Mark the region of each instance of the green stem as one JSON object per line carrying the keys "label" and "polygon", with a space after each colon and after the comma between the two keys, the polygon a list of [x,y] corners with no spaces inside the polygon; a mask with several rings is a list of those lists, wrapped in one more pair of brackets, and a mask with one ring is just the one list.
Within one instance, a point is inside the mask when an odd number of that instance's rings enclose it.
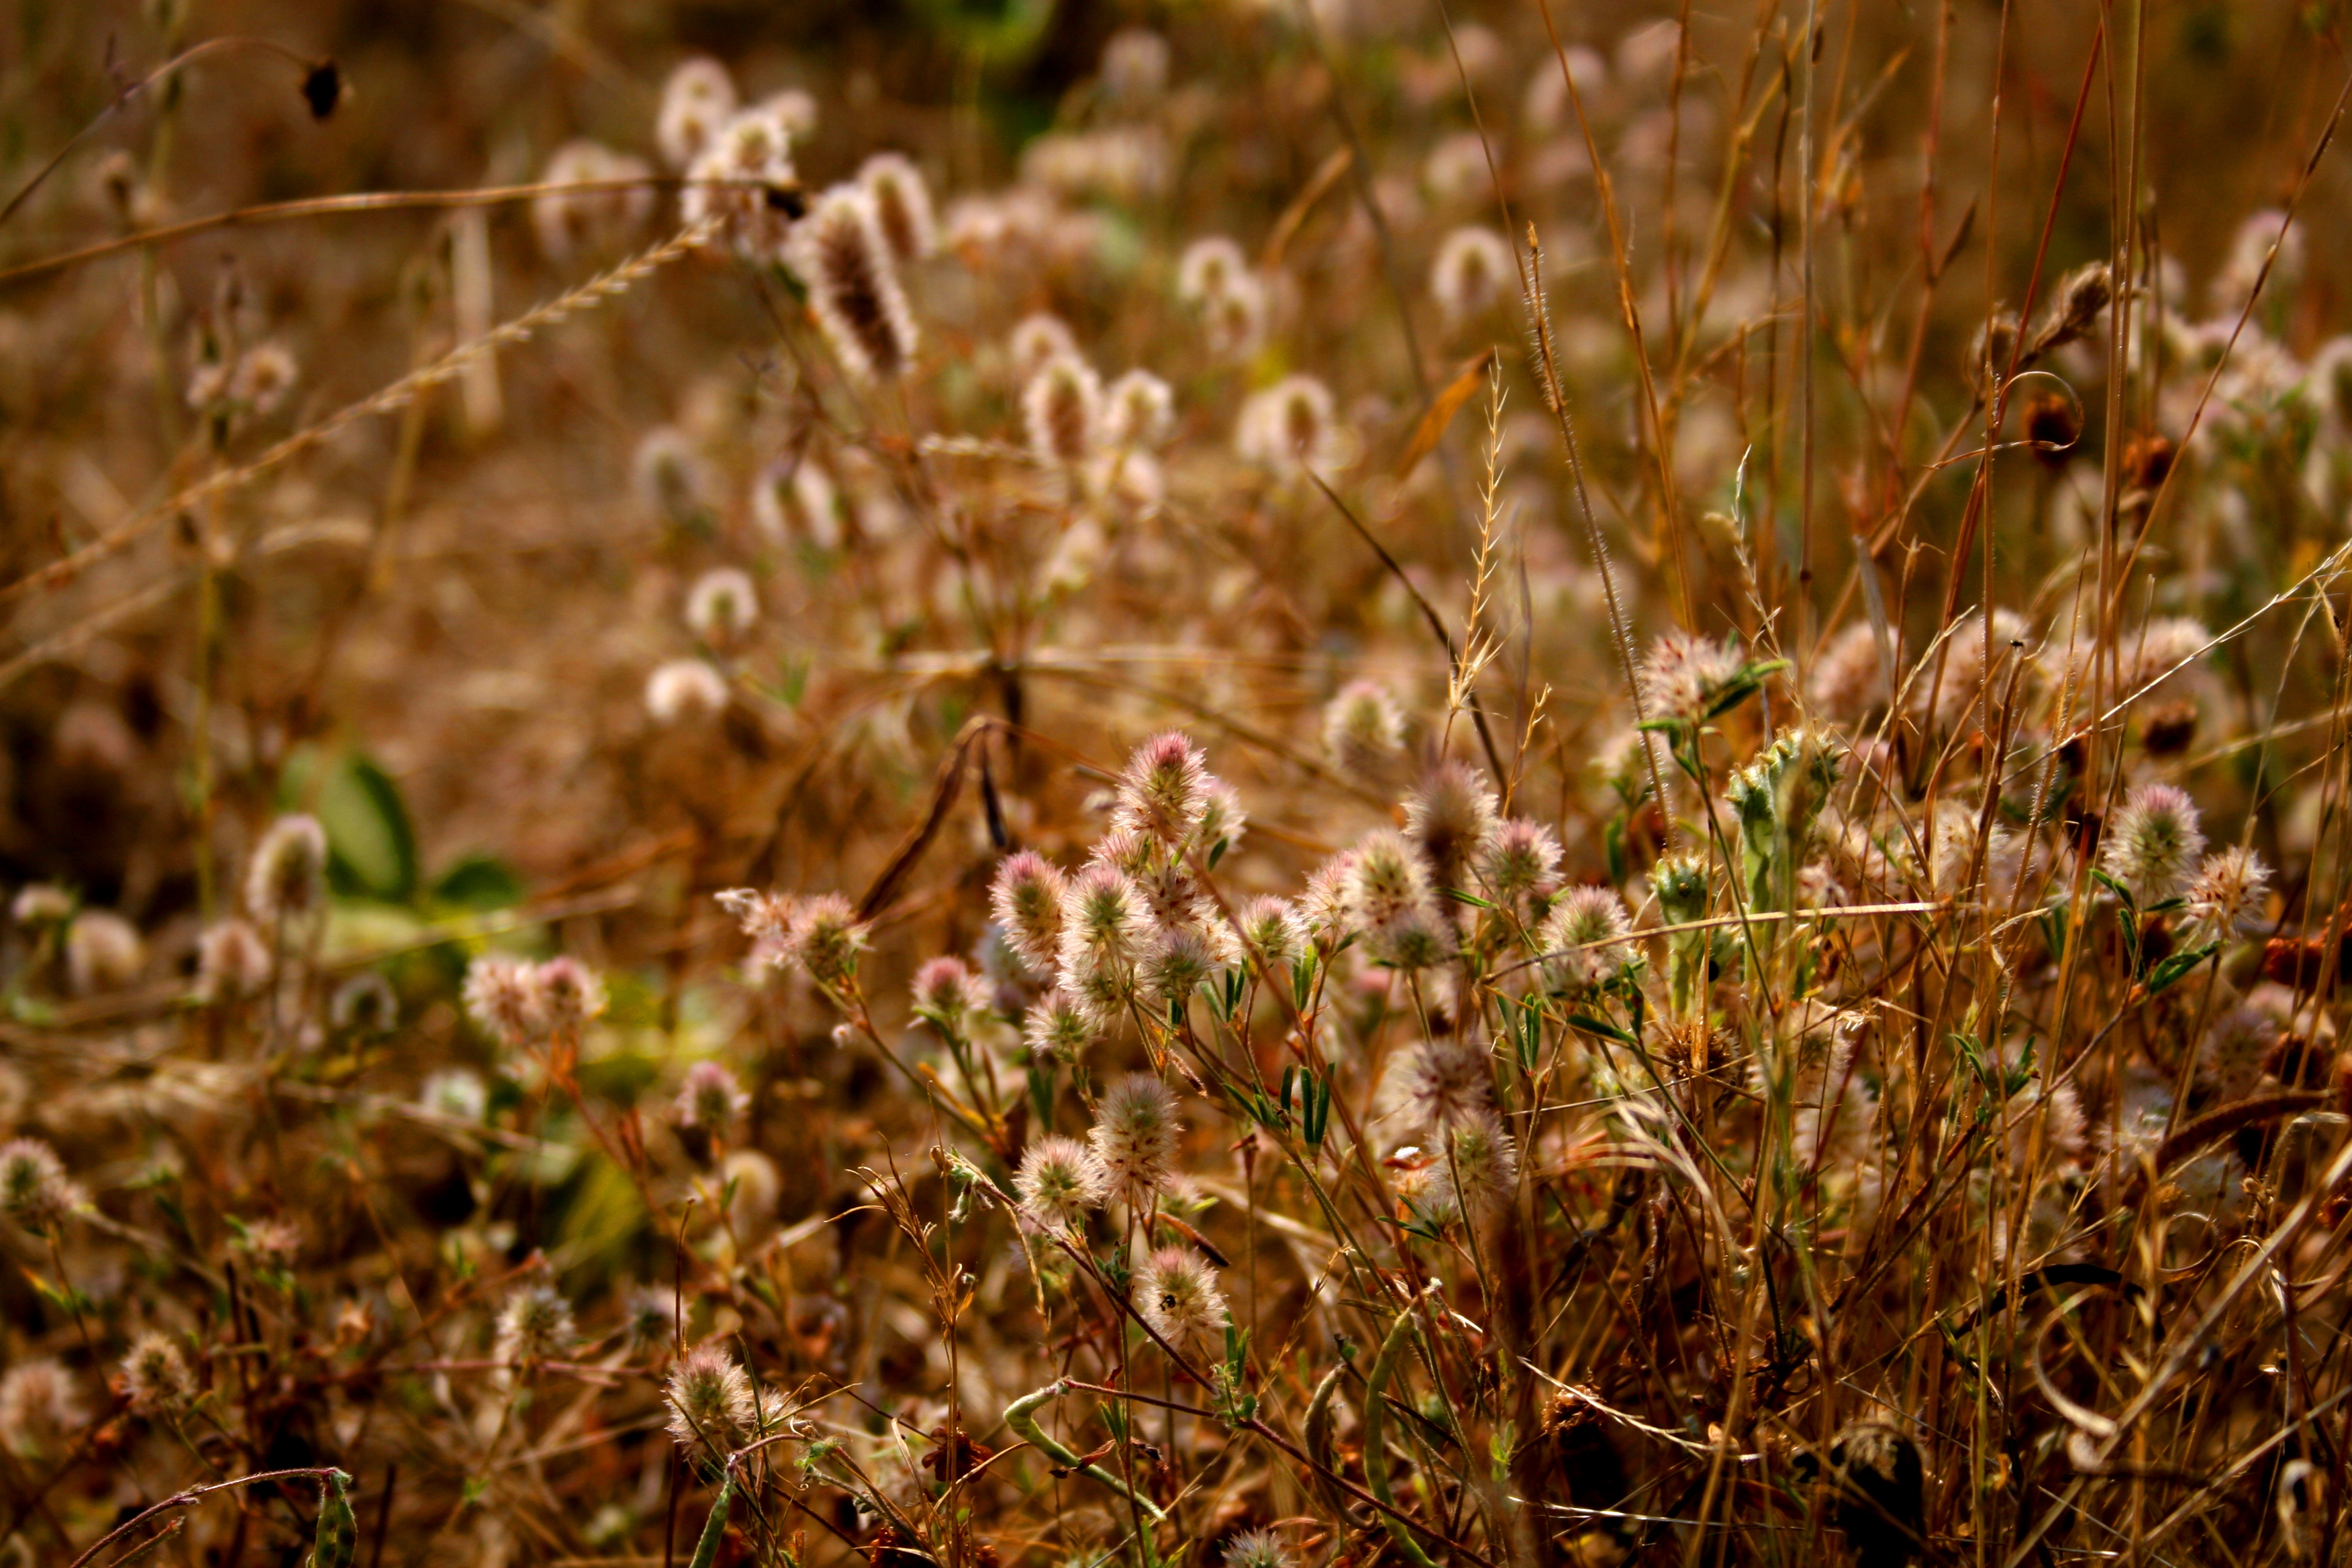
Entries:
{"label": "green stem", "polygon": [[[1032,1413],[1067,1390],[1067,1380],[1057,1380],[1047,1386],[1013,1401],[1004,1411],[1004,1422],[1010,1429],[1062,1467],[1100,1483],[1129,1500],[1149,1516],[1155,1524],[1167,1522],[1164,1511],[1101,1467],[1083,1461],[1081,1457],[1044,1432]],[[1148,1537],[1144,1544],[1147,1555],[1151,1553]]]}
{"label": "green stem", "polygon": [[[1386,1510],[1395,1506],[1385,1463],[1385,1389],[1413,1325],[1411,1309],[1401,1312],[1387,1336],[1367,1378],[1362,1420],[1364,1468],[1368,1488]],[[1381,1522],[1403,1556],[1417,1568],[1436,1568],[1433,1563],[1403,1523],[1391,1512],[1382,1511]]]}

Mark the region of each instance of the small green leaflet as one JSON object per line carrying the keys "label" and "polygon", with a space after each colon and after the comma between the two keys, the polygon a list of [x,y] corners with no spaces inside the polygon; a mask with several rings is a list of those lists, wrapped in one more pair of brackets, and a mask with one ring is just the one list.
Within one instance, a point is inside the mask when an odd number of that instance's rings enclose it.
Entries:
{"label": "small green leaflet", "polygon": [[310,1568],[352,1568],[356,1553],[356,1521],[348,1493],[349,1475],[338,1469],[330,1470],[321,1484],[321,1499]]}
{"label": "small green leaflet", "polygon": [[725,1533],[731,1505],[733,1478],[731,1473],[723,1482],[688,1568],[714,1568]]}

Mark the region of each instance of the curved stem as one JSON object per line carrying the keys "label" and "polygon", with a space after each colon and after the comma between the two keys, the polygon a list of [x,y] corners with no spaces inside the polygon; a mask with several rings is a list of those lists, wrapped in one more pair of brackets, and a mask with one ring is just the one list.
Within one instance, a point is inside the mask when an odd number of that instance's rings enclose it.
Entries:
{"label": "curved stem", "polygon": [[1008,1427],[1060,1466],[1098,1482],[1125,1498],[1148,1515],[1154,1523],[1164,1523],[1168,1517],[1162,1510],[1100,1466],[1084,1461],[1081,1457],[1043,1431],[1033,1412],[1067,1390],[1067,1379],[1058,1381],[1013,1402],[1005,1409],[1003,1418]]}

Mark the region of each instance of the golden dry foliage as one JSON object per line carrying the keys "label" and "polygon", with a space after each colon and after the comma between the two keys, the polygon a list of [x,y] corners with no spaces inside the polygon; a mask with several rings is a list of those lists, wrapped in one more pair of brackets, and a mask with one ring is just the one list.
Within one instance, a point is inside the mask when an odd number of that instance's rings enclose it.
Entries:
{"label": "golden dry foliage", "polygon": [[2346,512],[2352,492],[2342,18],[2336,5],[1213,1],[1201,5],[88,3],[0,17],[0,1568],[107,1563],[1125,1568],[2344,1562],[2352,1409],[2352,1060],[2338,1036],[2352,951]]}

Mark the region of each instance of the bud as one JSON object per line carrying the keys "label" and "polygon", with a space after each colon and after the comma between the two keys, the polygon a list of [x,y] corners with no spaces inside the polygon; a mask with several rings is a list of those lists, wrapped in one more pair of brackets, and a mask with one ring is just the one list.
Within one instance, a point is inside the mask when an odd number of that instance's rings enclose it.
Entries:
{"label": "bud", "polygon": [[1457,227],[1442,244],[1431,268],[1430,291],[1446,322],[1457,324],[1485,312],[1507,295],[1517,293],[1518,282],[1517,261],[1508,244],[1492,230],[1475,226]]}
{"label": "bud", "polygon": [[908,159],[896,153],[881,153],[869,157],[859,169],[858,180],[871,197],[879,226],[896,262],[907,267],[933,254],[939,244],[930,196],[921,174]]}
{"label": "bud", "polygon": [[2186,793],[2170,784],[2153,784],[2136,786],[2105,828],[2100,847],[2102,868],[2127,889],[2143,909],[2179,894],[2205,847],[2197,808]]}
{"label": "bud", "polygon": [[498,1320],[495,1355],[499,1361],[510,1363],[530,1363],[554,1358],[571,1350],[578,1339],[572,1307],[562,1295],[548,1284],[536,1284],[523,1287],[509,1297]]}
{"label": "bud", "polygon": [[1213,1346],[1220,1340],[1228,1319],[1226,1303],[1216,1283],[1214,1268],[1190,1248],[1171,1247],[1156,1250],[1137,1268],[1132,1286],[1137,1310],[1156,1334],[1181,1351]]}
{"label": "bud", "polygon": [[666,1384],[665,1398],[670,1411],[668,1427],[678,1445],[690,1449],[705,1446],[720,1454],[732,1449],[750,1430],[755,1416],[749,1377],[725,1348],[709,1344],[689,1352],[674,1364]]}
{"label": "bud", "polygon": [[1101,1099],[1088,1140],[1117,1195],[1139,1207],[1171,1176],[1181,1128],[1177,1119],[1175,1097],[1159,1079],[1146,1074],[1130,1074],[1112,1085]]}
{"label": "bud", "polygon": [[1021,1163],[1013,1181],[1024,1211],[1041,1224],[1061,1230],[1082,1225],[1086,1213],[1102,1205],[1108,1192],[1109,1177],[1094,1152],[1070,1137],[1046,1136],[1031,1144]]}
{"label": "bud", "polygon": [[185,1408],[196,1394],[194,1379],[180,1349],[166,1335],[152,1331],[140,1335],[119,1365],[124,1394],[132,1411],[143,1415],[171,1415]]}
{"label": "bud", "polygon": [[1089,457],[1101,417],[1101,388],[1097,375],[1081,358],[1065,354],[1051,358],[1029,381],[1022,399],[1029,450],[1039,464],[1049,468],[1076,468]]}
{"label": "bud", "polygon": [[1003,932],[1007,945],[1033,974],[1045,978],[1054,973],[1063,924],[1063,906],[1068,881],[1057,868],[1034,851],[1022,851],[1004,859],[991,888],[992,915]]}
{"label": "bud", "polygon": [[853,376],[863,381],[893,380],[910,367],[917,347],[916,325],[898,282],[872,196],[863,186],[844,184],[827,191],[793,232],[789,256],[793,269],[806,286],[811,309],[837,357]]}

